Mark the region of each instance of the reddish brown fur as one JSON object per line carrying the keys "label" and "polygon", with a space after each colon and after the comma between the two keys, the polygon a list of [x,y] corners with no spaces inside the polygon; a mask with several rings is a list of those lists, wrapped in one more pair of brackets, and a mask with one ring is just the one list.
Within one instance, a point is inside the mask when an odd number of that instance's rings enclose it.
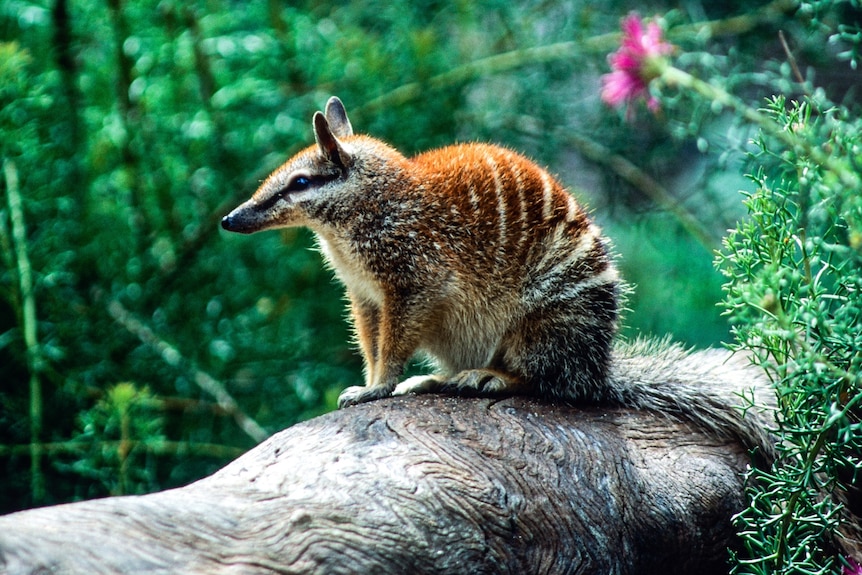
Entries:
{"label": "reddish brown fur", "polygon": [[[407,159],[386,144],[372,138],[354,135],[340,102],[333,99],[324,115],[315,115],[316,145],[304,150],[271,175],[250,200],[225,217],[225,228],[248,233],[274,227],[306,225],[316,232],[325,257],[347,288],[358,341],[366,360],[366,387],[348,388],[340,400],[342,406],[390,394],[450,387],[480,393],[517,392],[591,401],[620,400],[605,384],[611,341],[616,328],[618,279],[600,232],[577,203],[547,172],[517,153],[492,145],[468,144],[447,147]],[[417,352],[423,352],[437,363],[437,375],[408,379],[397,386],[404,364]]]}

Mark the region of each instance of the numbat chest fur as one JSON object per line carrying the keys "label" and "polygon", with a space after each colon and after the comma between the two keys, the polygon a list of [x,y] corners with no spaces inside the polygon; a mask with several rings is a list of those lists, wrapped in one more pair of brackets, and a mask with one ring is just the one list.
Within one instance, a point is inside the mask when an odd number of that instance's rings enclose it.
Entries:
{"label": "numbat chest fur", "polygon": [[[456,145],[407,158],[383,142],[354,133],[341,101],[334,97],[312,118],[316,145],[302,151],[270,175],[253,196],[222,219],[224,229],[244,233],[289,226],[307,226],[316,233],[324,256],[346,287],[357,337],[365,358],[366,386],[347,388],[338,399],[340,407],[391,395],[448,388],[481,394],[517,393],[596,402],[623,402],[625,398],[608,382],[611,348],[618,316],[619,279],[601,233],[584,211],[554,178],[526,158],[504,148],[477,144]],[[423,353],[435,361],[435,374],[401,379],[404,366],[415,353]]]}

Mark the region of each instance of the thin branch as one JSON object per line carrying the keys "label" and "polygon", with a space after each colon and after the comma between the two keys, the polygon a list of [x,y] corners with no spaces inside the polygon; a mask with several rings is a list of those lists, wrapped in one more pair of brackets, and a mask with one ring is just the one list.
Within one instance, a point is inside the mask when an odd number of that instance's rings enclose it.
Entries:
{"label": "thin branch", "polygon": [[570,134],[566,137],[578,150],[583,155],[594,162],[607,166],[624,180],[649,196],[655,203],[674,215],[686,231],[710,254],[718,247],[719,241],[689,210],[662,185],[627,159],[612,152],[604,146],[596,142],[580,136]]}
{"label": "thin branch", "polygon": [[739,98],[720,87],[704,81],[686,72],[665,63],[659,79],[668,85],[679,87],[694,91],[714,102],[730,109],[746,120],[759,128],[763,133],[776,139],[801,156],[808,156],[814,162],[832,171],[842,184],[851,189],[859,189],[860,177],[850,166],[847,157],[837,156],[805,139],[771,119],[768,115],[748,105]]}
{"label": "thin branch", "polygon": [[257,442],[261,442],[270,435],[253,419],[244,412],[222,383],[196,366],[192,360],[185,358],[177,348],[154,333],[152,329],[135,317],[118,300],[110,300],[107,305],[107,310],[110,316],[119,324],[135,336],[143,343],[153,348],[169,366],[190,371],[194,374],[193,380],[202,390],[214,398],[220,407],[233,416],[240,428],[250,437]]}
{"label": "thin branch", "polygon": [[28,254],[26,232],[17,169],[13,160],[7,158],[3,163],[11,225],[18,275],[21,303],[21,321],[29,374],[29,388],[30,444],[33,448],[31,455],[31,493],[34,501],[42,501],[45,495],[45,481],[41,468],[41,456],[35,446],[40,442],[42,432],[43,414],[42,386],[39,374],[43,362],[38,341],[38,326],[33,285],[32,269]]}
{"label": "thin branch", "polygon": [[[148,453],[156,455],[187,455],[192,454],[225,459],[237,457],[247,451],[240,447],[235,447],[212,443],[205,443],[163,440],[127,440],[125,448],[131,451],[143,449]],[[97,445],[100,450],[118,451],[121,447],[121,440],[91,442],[91,441],[70,440],[68,441],[21,445],[0,445],[0,457],[32,455],[34,447],[40,455],[77,454],[85,453]]]}
{"label": "thin branch", "polygon": [[[69,156],[73,156],[75,151],[83,147],[81,119],[81,111],[85,108],[81,103],[81,96],[77,87],[78,75],[78,67],[74,48],[75,42],[72,32],[72,26],[69,8],[69,0],[56,0],[51,11],[53,27],[53,35],[52,40],[56,61],[57,68],[60,74],[63,102],[65,106],[63,117],[69,129],[68,137],[64,143],[65,151]],[[83,202],[87,186],[74,186],[78,201]],[[80,173],[80,166],[76,163],[75,170]]]}
{"label": "thin branch", "polygon": [[127,170],[127,178],[133,216],[133,238],[136,242],[151,232],[151,223],[146,214],[145,192],[139,167],[142,163],[142,159],[133,146],[132,135],[135,131],[132,120],[140,114],[130,96],[130,89],[133,79],[133,63],[122,47],[130,35],[128,23],[123,12],[123,0],[106,0],[109,11],[111,25],[113,30],[114,52],[116,63],[116,96],[119,108],[118,117],[124,133],[120,147],[123,169]]}
{"label": "thin branch", "polygon": [[802,86],[804,86],[805,82],[804,78],[798,66],[797,61],[790,48],[783,30],[779,30],[778,35],[783,49],[787,57],[788,62],[797,81]]}
{"label": "thin branch", "polygon": [[774,22],[785,15],[798,9],[800,4],[799,0],[774,0],[768,4],[750,13],[724,19],[682,26],[673,30],[674,34],[679,31],[680,35],[687,33],[705,39],[726,35],[737,35],[749,32],[762,25]]}
{"label": "thin branch", "polygon": [[[417,100],[429,90],[434,90],[465,83],[476,78],[505,72],[529,65],[572,58],[583,51],[583,43],[576,41],[571,41],[517,50],[494,55],[467,63],[430,78],[425,82],[412,82],[398,87],[378,97],[351,111],[352,115],[359,117],[385,107],[402,105],[410,101]],[[608,42],[609,47],[614,44]]]}
{"label": "thin branch", "polygon": [[[437,90],[465,83],[477,78],[511,71],[525,66],[575,58],[586,53],[605,53],[619,45],[620,33],[616,32],[593,36],[588,38],[523,49],[497,54],[469,62],[432,77],[424,82],[412,82],[393,89],[351,111],[351,115],[359,118],[385,107],[402,105],[425,96],[428,90]],[[670,31],[669,38],[694,37],[704,39],[725,35],[736,35],[746,33],[761,25],[772,22],[798,7],[798,0],[776,0],[751,13],[726,19],[679,26]]]}

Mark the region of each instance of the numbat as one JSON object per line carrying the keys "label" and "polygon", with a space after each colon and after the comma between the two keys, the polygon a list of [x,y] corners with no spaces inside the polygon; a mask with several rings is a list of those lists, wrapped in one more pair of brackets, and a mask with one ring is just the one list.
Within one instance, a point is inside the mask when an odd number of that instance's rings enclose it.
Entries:
{"label": "numbat", "polygon": [[[354,134],[341,100],[334,98],[312,119],[317,144],[301,152],[270,175],[251,198],[222,219],[224,229],[244,233],[289,226],[307,226],[316,233],[324,256],[346,287],[356,333],[365,358],[366,386],[347,388],[338,399],[340,407],[391,395],[448,388],[482,394],[517,393],[597,402],[622,399],[607,384],[611,345],[617,324],[619,281],[604,238],[582,208],[549,173],[520,155],[500,147],[477,144],[456,145],[407,158],[388,145],[370,137]],[[405,364],[419,351],[433,359],[437,368],[435,375],[411,377],[399,383]]]}
{"label": "numbat", "polygon": [[[251,198],[222,219],[223,228],[245,234],[278,227],[307,226],[316,233],[324,256],[348,290],[354,325],[365,360],[366,386],[348,387],[338,399],[341,407],[392,395],[448,389],[469,394],[529,394],[552,399],[643,408],[684,417],[717,435],[738,439],[769,457],[773,452],[769,415],[750,409],[744,418],[736,407],[743,393],[760,405],[772,403],[762,374],[719,349],[690,353],[668,343],[638,342],[611,349],[617,325],[621,284],[604,238],[582,208],[549,173],[520,155],[500,147],[477,144],[455,145],[408,158],[380,140],[354,134],[341,100],[334,98],[312,118],[316,144],[297,154],[267,178]],[[424,353],[436,363],[436,373],[399,381],[406,363],[415,353]]]}

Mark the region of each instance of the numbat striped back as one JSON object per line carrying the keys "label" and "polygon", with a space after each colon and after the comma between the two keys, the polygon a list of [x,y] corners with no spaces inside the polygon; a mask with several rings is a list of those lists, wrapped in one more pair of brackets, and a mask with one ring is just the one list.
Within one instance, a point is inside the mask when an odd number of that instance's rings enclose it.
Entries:
{"label": "numbat striped back", "polygon": [[[341,407],[393,394],[449,389],[475,394],[519,393],[593,402],[621,402],[624,398],[607,383],[612,341],[616,330],[620,282],[604,238],[580,205],[546,171],[517,153],[491,145],[469,144],[446,147],[408,159],[387,144],[366,136],[354,134],[341,101],[332,97],[324,114],[316,113],[313,122],[316,144],[301,152],[277,169],[248,200],[223,219],[224,229],[244,233],[289,226],[307,226],[316,233],[325,258],[346,287],[357,338],[365,358],[366,386],[346,389],[338,401]],[[406,362],[419,351],[435,361],[435,374],[400,380]]]}

